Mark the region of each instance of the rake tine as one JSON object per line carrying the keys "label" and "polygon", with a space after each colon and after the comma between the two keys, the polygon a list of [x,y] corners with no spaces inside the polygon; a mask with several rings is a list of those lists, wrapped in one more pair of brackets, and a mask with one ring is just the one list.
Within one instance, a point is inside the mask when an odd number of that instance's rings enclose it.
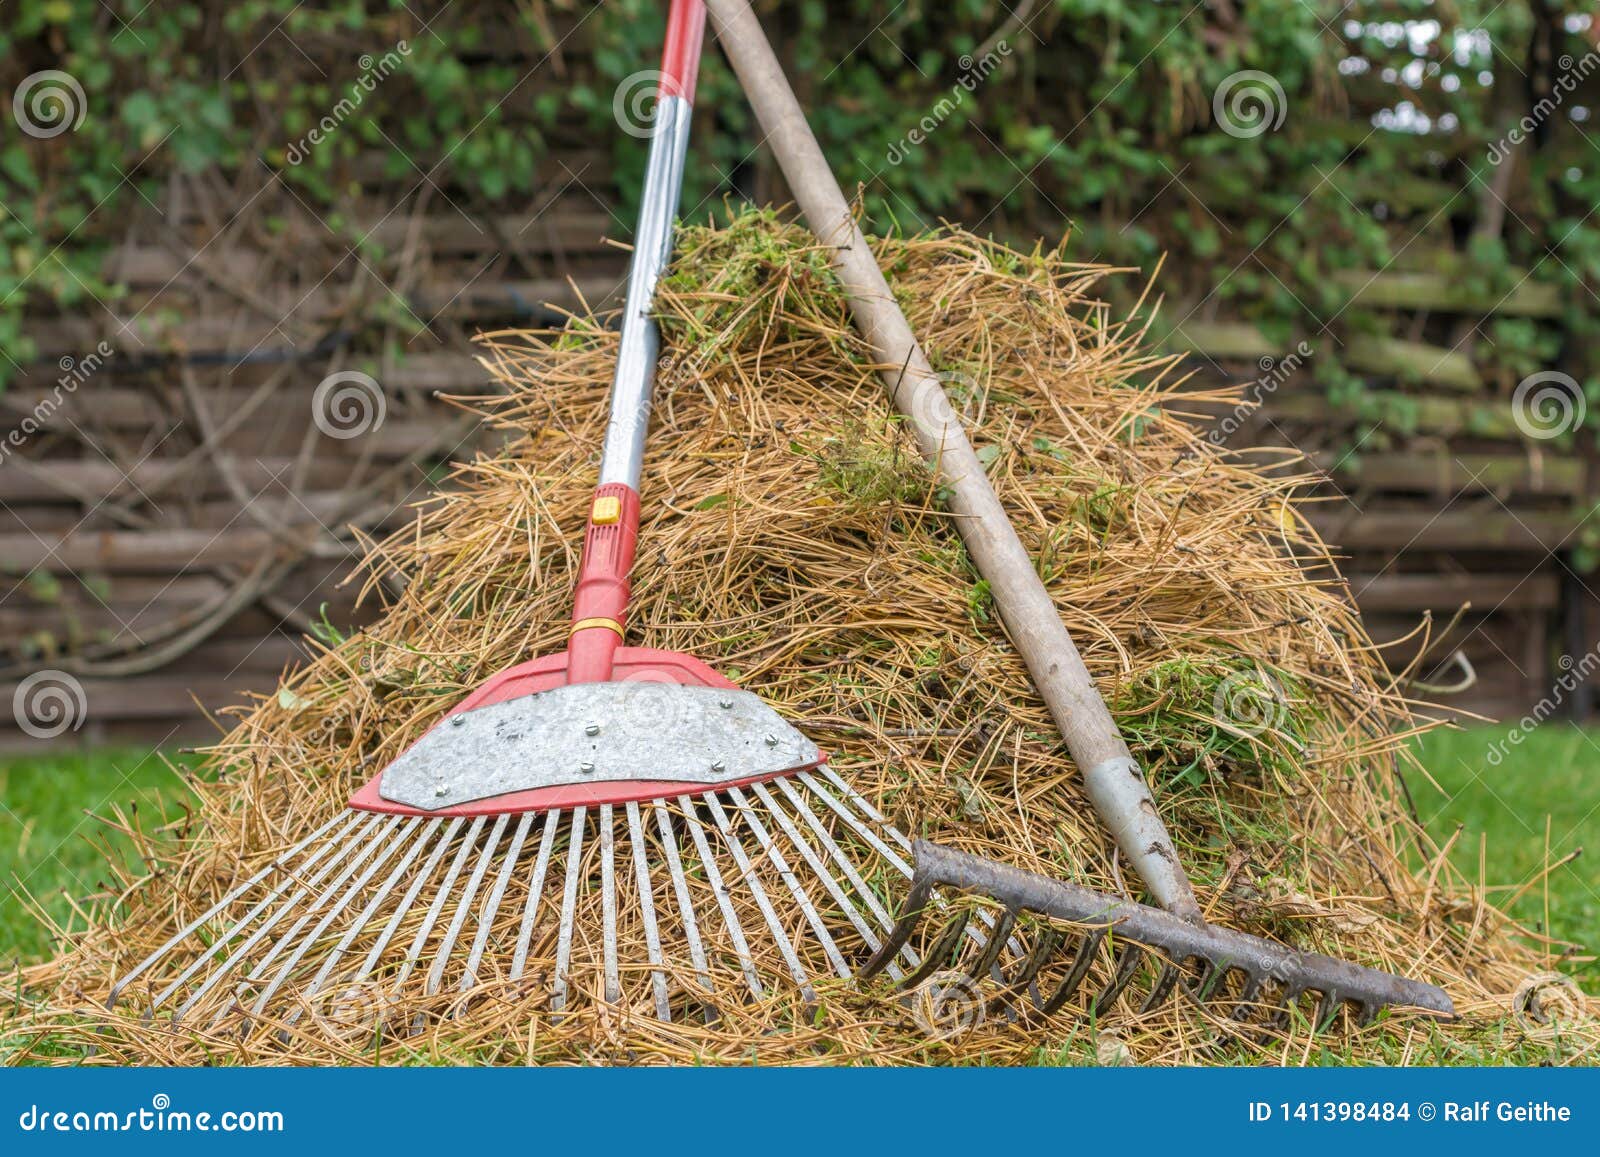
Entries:
{"label": "rake tine", "polygon": [[[398,816],[388,816],[378,825],[365,833],[355,854],[349,858],[340,872],[327,883],[319,887],[311,897],[303,912],[286,931],[277,938],[267,953],[246,972],[243,982],[248,983],[264,980],[267,971],[300,932],[329,902],[381,845],[387,845],[392,853],[394,842],[389,839],[390,833],[405,826]],[[340,895],[339,908],[351,900],[365,877],[361,878],[350,890]]]}
{"label": "rake tine", "polygon": [[[898,871],[909,879],[914,874],[909,864],[851,811],[837,800],[806,771],[801,771],[796,777],[822,799],[826,806],[842,819],[856,834],[877,851]],[[891,834],[898,837],[899,833],[884,821],[880,814],[863,800],[862,804],[869,817],[884,825]],[[825,764],[818,769],[826,771],[835,783],[844,786]],[[851,794],[845,786],[846,795]]]}
{"label": "rake tine", "polygon": [[1255,1013],[1257,999],[1264,984],[1265,976],[1249,971],[1246,983],[1241,991],[1238,999],[1229,1015],[1231,1019],[1241,1022],[1247,1020]]}
{"label": "rake tine", "polygon": [[1170,994],[1178,979],[1179,971],[1176,965],[1170,962],[1163,962],[1155,983],[1140,1008],[1141,1013],[1148,1012],[1160,1005]]}
{"label": "rake tine", "polygon": [[712,791],[702,796],[738,867],[755,900],[796,983],[800,987],[804,1001],[807,1005],[815,1003],[815,993],[794,948],[756,875],[749,859],[733,832],[723,809]]}
{"label": "rake tine", "polygon": [[1079,945],[1075,958],[1067,974],[1041,1009],[1042,1015],[1049,1016],[1058,1011],[1080,986],[1092,965],[1094,957],[1107,935],[1105,927],[1096,927],[1085,934]]}
{"label": "rake tine", "polygon": [[990,936],[981,956],[972,969],[973,979],[980,979],[995,972],[999,957],[1006,945],[1016,921],[1017,914],[1013,909],[1007,909],[999,919],[996,926],[992,928]]}
{"label": "rake tine", "polygon": [[425,995],[437,994],[452,951],[470,913],[472,902],[480,887],[511,817],[508,812],[497,817],[475,867],[461,896],[452,920],[438,949],[425,984]]}
{"label": "rake tine", "polygon": [[475,817],[462,839],[445,877],[409,947],[394,980],[393,990],[397,993],[419,961],[427,941],[460,874],[484,826],[485,816]]}
{"label": "rake tine", "polygon": [[603,954],[605,983],[605,1000],[613,1005],[622,998],[618,962],[617,925],[617,903],[614,860],[613,810],[611,804],[601,804],[598,810],[598,828],[601,851]]}
{"label": "rake tine", "polygon": [[[304,995],[307,1002],[319,993],[339,961],[377,910],[388,897],[394,886],[427,845],[445,821],[437,817],[428,821],[423,832],[379,888],[376,893],[342,936],[313,978]],[[303,1009],[297,1007],[288,1017],[288,1024],[297,1023]]]}
{"label": "rake tine", "polygon": [[479,915],[477,932],[472,943],[458,990],[464,993],[476,984],[478,968],[511,875],[517,862],[535,814],[526,812],[521,815],[498,873]]}
{"label": "rake tine", "polygon": [[[688,889],[686,877],[671,824],[670,813],[664,801],[658,798],[654,803],[654,810],[664,849],[691,958],[701,985],[710,993],[712,989],[706,955]],[[707,1000],[705,1007],[707,1024],[715,1023],[717,1016],[714,1006]]]}
{"label": "rake tine", "polygon": [[[154,997],[149,1010],[151,1014],[179,989],[213,957],[220,953],[235,936],[265,911],[295,883],[326,857],[333,856],[341,847],[348,848],[348,836],[361,822],[360,817],[351,817],[346,826],[316,849],[299,868],[298,873],[292,872],[277,859],[255,878],[264,877],[265,873],[273,869],[283,870],[284,878],[271,888],[266,896],[257,902],[236,922],[212,942],[207,951],[198,957],[159,993]],[[197,921],[193,927],[197,928],[205,921]],[[217,905],[218,912],[225,905]],[[157,958],[152,956],[147,965]]]}
{"label": "rake tine", "polygon": [[955,946],[966,932],[971,914],[969,910],[962,910],[944,926],[935,942],[928,950],[920,967],[905,980],[905,987],[913,988],[935,975],[954,950]]}
{"label": "rake tine", "polygon": [[[830,858],[861,897],[863,902],[879,922],[883,930],[888,931],[894,927],[895,922],[875,893],[860,876],[850,858],[830,835],[822,821],[788,782],[788,777],[781,777],[774,782],[828,853]],[[915,953],[908,948],[905,952],[908,966],[915,968],[918,963]]]}
{"label": "rake tine", "polygon": [[[341,813],[262,868],[175,934],[113,985],[107,1000],[107,1009],[114,1008],[122,992],[135,980],[179,943],[186,939],[248,891],[343,821],[347,826],[359,818]],[[330,841],[319,854],[323,854],[337,841]]]}
{"label": "rake tine", "polygon": [[516,948],[509,976],[511,980],[519,980],[524,973],[548,867],[554,845],[561,815],[560,810],[551,810],[546,816],[529,891],[519,929]]}
{"label": "rake tine", "polygon": [[662,1022],[671,1022],[670,999],[666,976],[662,969],[664,964],[645,845],[645,836],[637,801],[629,801],[625,807],[646,940],[647,955],[652,967],[652,984],[657,1015]]}
{"label": "rake tine", "polygon": [[1330,988],[1323,992],[1317,1006],[1315,1032],[1320,1033],[1326,1030],[1337,1017],[1344,1000],[1336,988]]}
{"label": "rake tine", "polygon": [[[174,1013],[174,1021],[179,1020],[188,1010],[244,960],[254,946],[269,935],[273,928],[291,912],[305,895],[311,891],[357,847],[366,834],[375,827],[378,817],[373,816],[371,822],[365,824],[309,878],[302,883],[283,905],[229,956],[220,962],[219,966]],[[253,918],[256,908],[242,921],[216,942],[207,954],[184,971],[161,995],[155,1003],[160,1004],[212,955],[226,944],[245,922]],[[287,888],[287,882],[273,893],[274,898]]]}
{"label": "rake tine", "polygon": [[571,952],[578,887],[581,871],[581,856],[588,807],[581,805],[574,809],[569,841],[558,938],[556,970],[551,1000],[551,1012],[560,1012],[565,1006],[568,987],[567,975]]}
{"label": "rake tine", "polygon": [[[821,844],[832,862],[853,888],[884,932],[894,927],[894,921],[845,854],[816,814],[808,807],[800,794],[781,779],[777,780],[779,789]],[[751,784],[754,790],[779,819],[786,833],[806,857],[824,886],[828,889],[874,954],[883,946],[876,931],[870,929],[858,914],[853,902],[846,898],[834,877],[810,852],[808,846],[784,815],[764,784]],[[884,964],[890,978],[901,979],[901,970],[892,961]],[[917,968],[917,954],[906,947],[906,966]]]}
{"label": "rake tine", "polygon": [[1143,958],[1143,951],[1137,944],[1125,941],[1116,958],[1117,966],[1111,982],[1096,997],[1090,1009],[1090,1017],[1097,1018],[1106,1011],[1131,983]]}
{"label": "rake tine", "polygon": [[691,798],[686,795],[677,798],[686,818],[686,825],[691,834],[731,939],[748,985],[756,999],[764,997],[764,988],[758,977],[744,933],[732,906],[730,894],[710,848]]}
{"label": "rake tine", "polygon": [[[902,857],[898,854],[848,807],[824,788],[805,770],[796,776],[823,800],[825,804],[859,836],[883,856],[897,870],[909,878],[915,874]],[[883,827],[896,842],[909,852],[911,843],[874,807],[833,772],[831,768],[824,764],[817,768],[838,788],[845,799],[853,803],[870,819]],[[967,923],[966,933],[980,949],[986,947],[987,941],[985,934]],[[984,911],[978,918],[987,927],[992,928],[992,918]]]}
{"label": "rake tine", "polygon": [[[751,789],[764,804],[791,844],[811,868],[824,888],[865,942],[870,952],[876,952],[881,943],[877,934],[861,915],[859,909],[840,887],[838,882],[811,846],[804,838],[764,785],[757,783],[751,785]],[[900,970],[892,962],[887,969],[892,979],[900,979]],[[849,977],[848,966],[842,975]]]}
{"label": "rake tine", "polygon": [[[289,955],[267,988],[260,994],[251,1010],[251,1016],[260,1015],[296,965],[322,934],[350,905],[371,879],[410,838],[422,822],[420,817],[411,817],[402,824],[398,833],[379,856],[375,857],[335,905],[329,909]],[[267,964],[265,960],[259,968],[264,969]]]}
{"label": "rake tine", "polygon": [[1014,977],[1002,980],[1006,987],[1000,998],[1012,996],[1029,990],[1036,1008],[1042,1005],[1035,982],[1038,975],[1044,967],[1054,956],[1064,937],[1062,933],[1045,925],[1038,929],[1033,946]]}
{"label": "rake tine", "polygon": [[415,876],[377,941],[369,951],[357,973],[350,982],[352,987],[359,986],[371,972],[396,933],[419,893],[428,881],[464,822],[461,817],[451,818],[443,834],[437,841],[421,871]]}

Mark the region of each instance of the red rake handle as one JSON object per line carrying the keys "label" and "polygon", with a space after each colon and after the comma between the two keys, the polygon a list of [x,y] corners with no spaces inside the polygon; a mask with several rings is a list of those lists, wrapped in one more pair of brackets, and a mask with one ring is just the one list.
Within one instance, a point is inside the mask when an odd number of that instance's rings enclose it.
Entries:
{"label": "red rake handle", "polygon": [[629,595],[628,574],[634,558],[639,525],[639,481],[659,347],[659,334],[651,313],[656,283],[669,261],[706,16],[702,0],[673,0],[669,10],[640,214],[630,268],[600,478],[591,506],[574,598],[573,624],[568,649],[568,681],[573,684],[611,679],[616,650],[622,641]]}

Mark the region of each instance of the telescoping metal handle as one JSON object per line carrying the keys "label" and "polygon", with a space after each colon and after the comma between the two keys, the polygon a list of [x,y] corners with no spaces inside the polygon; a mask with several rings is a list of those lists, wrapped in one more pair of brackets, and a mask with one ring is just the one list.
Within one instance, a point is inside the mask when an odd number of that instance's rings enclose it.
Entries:
{"label": "telescoping metal handle", "polygon": [[575,596],[568,662],[568,682],[600,682],[610,678],[614,652],[622,640],[629,592],[628,575],[634,556],[639,520],[638,488],[659,347],[659,332],[651,314],[656,285],[670,258],[705,22],[702,0],[671,0],[640,211],[629,275],[598,488],[593,495]]}

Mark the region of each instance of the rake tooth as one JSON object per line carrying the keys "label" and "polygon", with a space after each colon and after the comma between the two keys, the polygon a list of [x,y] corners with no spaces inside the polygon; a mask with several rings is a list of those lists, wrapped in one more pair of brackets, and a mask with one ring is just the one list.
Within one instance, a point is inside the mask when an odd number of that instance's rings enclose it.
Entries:
{"label": "rake tooth", "polygon": [[710,848],[691,798],[682,795],[678,800],[708,880],[712,888],[740,963],[741,969],[754,996],[758,999],[764,997],[764,988],[760,981],[741,925],[733,908],[729,892]]}
{"label": "rake tooth", "polygon": [[1174,988],[1179,976],[1179,971],[1175,963],[1163,962],[1155,983],[1140,1008],[1141,1013],[1151,1011],[1165,1000]]}
{"label": "rake tooth", "polygon": [[1046,925],[1037,929],[1034,944],[1015,975],[1004,981],[1006,988],[1004,996],[1010,996],[1029,991],[1037,1008],[1041,1003],[1035,983],[1037,977],[1049,960],[1054,956],[1064,937],[1062,933]]}
{"label": "rake tooth", "polygon": [[1247,972],[1247,980],[1230,1015],[1231,1019],[1242,1022],[1250,1018],[1256,1011],[1256,1002],[1265,981],[1266,976],[1253,972]]}
{"label": "rake tooth", "polygon": [[815,1004],[815,994],[806,973],[763,888],[744,849],[733,832],[721,804],[712,792],[702,796],[712,817],[754,898],[795,981],[801,990],[803,999],[808,1004]]}
{"label": "rake tooth", "polygon": [[479,917],[478,929],[468,955],[463,975],[458,990],[464,992],[476,985],[478,968],[511,875],[517,862],[534,818],[534,812],[523,812],[520,817],[511,841]]}
{"label": "rake tooth", "polygon": [[[862,839],[882,855],[896,870],[909,879],[914,874],[909,864],[853,812],[822,787],[808,771],[801,771],[795,776],[809,788]],[[875,821],[883,826],[897,842],[905,846],[906,851],[910,850],[909,844],[873,807],[855,793],[824,764],[819,767],[841,791]]]}
{"label": "rake tooth", "polygon": [[663,970],[663,957],[651,883],[651,876],[646,854],[645,837],[638,803],[630,800],[625,806],[646,941],[647,954],[652,967],[652,984],[657,1017],[664,1022],[670,1022],[671,1016],[669,993],[666,976]]}
{"label": "rake tooth", "polygon": [[1094,957],[1107,935],[1107,931],[1103,926],[1088,931],[1080,942],[1073,962],[1067,974],[1057,986],[1054,992],[1040,1010],[1044,1015],[1049,1016],[1059,1010],[1081,985],[1093,963]]}
{"label": "rake tooth", "polygon": [[[688,888],[688,883],[672,828],[669,810],[663,800],[658,798],[654,803],[654,811],[666,857],[680,915],[693,964],[702,987],[710,993],[712,989],[706,955]],[[705,1007],[707,1023],[714,1023],[717,1018],[716,1008],[707,1000]]]}
{"label": "rake tooth", "polygon": [[[347,814],[345,826],[315,848],[310,856],[293,871],[279,858],[251,879],[261,879],[274,870],[282,871],[283,877],[237,921],[213,941],[207,950],[193,961],[153,999],[149,1010],[151,1014],[184,985],[188,979],[203,968],[207,962],[224,951],[231,940],[283,895],[293,885],[326,857],[334,855],[342,848],[348,848],[348,835],[363,823],[363,817]],[[204,924],[202,919],[184,930],[189,934]],[[181,938],[181,934],[163,947],[162,954]],[[159,953],[145,962],[141,969],[159,958]],[[220,912],[225,905],[219,904],[213,911]]]}
{"label": "rake tooth", "polygon": [[727,793],[747,823],[809,923],[838,975],[846,980],[851,976],[851,970],[804,887],[773,839],[742,792],[738,787],[730,787]]}
{"label": "rake tooth", "polygon": [[[293,969],[333,922],[349,907],[376,873],[407,843],[422,821],[420,817],[410,817],[398,825],[394,838],[388,841],[379,855],[375,856],[344,894],[322,917],[308,934],[302,938],[289,954],[273,979],[258,997],[251,1009],[251,1016],[261,1015],[272,997],[292,973]],[[264,960],[258,971],[268,966]]]}
{"label": "rake tooth", "polygon": [[478,816],[473,819],[459,846],[431,904],[407,951],[394,980],[393,991],[397,994],[418,962],[445,904],[454,890],[455,884],[483,829],[486,817]]}
{"label": "rake tooth", "polygon": [[1096,997],[1090,1009],[1090,1018],[1097,1018],[1110,1008],[1115,1001],[1134,979],[1144,954],[1143,949],[1135,943],[1125,941],[1116,958],[1116,967],[1112,980]]}
{"label": "rake tooth", "polygon": [[[756,783],[751,785],[751,789],[767,808],[791,844],[813,870],[819,880],[872,952],[876,952],[881,944],[879,937],[862,917],[856,905],[840,887],[838,882],[784,811],[779,806],[765,785]],[[891,962],[886,969],[892,979],[898,981],[902,975],[898,967]]]}
{"label": "rake tooth", "polygon": [[938,972],[943,962],[947,960],[966,931],[971,917],[970,909],[962,909],[946,924],[933,944],[928,950],[920,967],[905,980],[905,987],[912,988],[918,986]]}
{"label": "rake tooth", "polygon": [[618,960],[617,927],[617,902],[614,857],[613,805],[601,804],[598,813],[598,826],[601,851],[602,891],[602,927],[605,997],[607,1003],[616,1004],[622,999]]}
{"label": "rake tooth", "polygon": [[[855,889],[885,932],[892,929],[895,922],[872,888],[863,880],[851,859],[831,836],[822,820],[789,782],[789,777],[782,777],[774,781],[786,798],[808,826],[841,872]],[[903,950],[909,967],[917,967],[918,959],[909,947]]]}
{"label": "rake tooth", "polygon": [[264,956],[253,964],[243,978],[247,984],[265,979],[267,971],[295,939],[298,934],[335,895],[339,895],[341,904],[349,901],[354,892],[339,893],[348,880],[383,846],[392,852],[394,845],[389,834],[404,826],[402,817],[391,815],[382,818],[380,822],[363,833],[355,853],[348,858],[339,873],[326,883],[322,884],[303,906],[304,910],[289,928],[277,938]]}
{"label": "rake tooth", "polygon": [[[176,933],[113,985],[107,1000],[107,1009],[114,1008],[122,992],[136,979],[174,948],[276,870],[285,870],[284,865],[343,821],[348,826],[360,818],[347,812],[341,812],[324,825],[269,863]],[[338,841],[330,840],[317,854],[324,854]]]}
{"label": "rake tooth", "polygon": [[511,817],[508,812],[497,817],[466,886],[462,893],[454,915],[434,959],[425,984],[425,994],[430,995],[437,993],[453,949],[470,913],[471,907]]}
{"label": "rake tooth", "polygon": [[562,813],[557,809],[547,813],[540,839],[540,844],[521,923],[509,979],[519,980],[524,973],[548,867],[556,839],[556,834]]}
{"label": "rake tooth", "polygon": [[1322,993],[1317,1007],[1314,1031],[1318,1033],[1325,1031],[1332,1023],[1337,1016],[1344,999],[1336,988],[1330,987]]}
{"label": "rake tooth", "polygon": [[[436,817],[427,821],[420,837],[413,841],[410,848],[349,927],[329,954],[305,991],[304,996],[307,1002],[319,994],[330,975],[368,922],[388,897],[395,885],[444,823],[442,818]],[[286,1022],[291,1025],[297,1022],[303,1010],[303,1006],[292,1011]]]}
{"label": "rake tooth", "polygon": [[574,809],[568,848],[565,879],[558,937],[556,969],[551,1001],[551,1012],[560,1012],[565,1006],[568,987],[567,976],[573,938],[578,886],[581,873],[581,855],[587,811],[586,805]]}
{"label": "rake tooth", "polygon": [[[454,817],[449,822],[420,871],[414,877],[380,936],[370,950],[350,983],[352,987],[359,986],[371,972],[393,938],[417,897],[439,864],[464,822],[462,817]],[[431,830],[426,838],[432,838]]]}
{"label": "rake tooth", "polygon": [[[247,958],[254,946],[265,938],[323,879],[360,846],[364,838],[379,822],[379,816],[371,815],[352,832],[345,834],[336,850],[310,877],[306,878],[284,903],[233,952],[220,960],[219,966],[189,997],[174,1013],[174,1021],[178,1020],[206,994]],[[213,955],[227,946],[229,940],[267,904],[285,891],[292,880],[288,880],[215,943],[210,951],[184,971],[157,999],[156,1005],[162,1003]]]}
{"label": "rake tooth", "polygon": [[[1009,939],[1016,922],[1017,914],[1013,909],[1007,909],[998,920],[996,925],[991,927],[988,940],[979,959],[975,964],[971,974],[976,980],[989,975],[997,970],[997,962]],[[979,912],[980,916],[987,914]]]}

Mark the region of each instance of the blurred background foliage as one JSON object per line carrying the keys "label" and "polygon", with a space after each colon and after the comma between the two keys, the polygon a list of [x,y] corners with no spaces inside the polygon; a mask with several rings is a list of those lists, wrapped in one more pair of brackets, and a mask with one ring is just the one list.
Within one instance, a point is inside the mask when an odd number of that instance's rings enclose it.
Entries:
{"label": "blurred background foliage", "polygon": [[[1596,31],[1585,4],[1569,0],[1387,0],[1193,4],[1155,0],[804,1],[759,6],[843,181],[860,187],[876,228],[914,228],[947,219],[1012,240],[1059,239],[1071,223],[1076,254],[1150,271],[1165,254],[1161,288],[1200,315],[1252,320],[1276,340],[1333,326],[1342,337],[1391,324],[1352,308],[1338,270],[1425,267],[1492,294],[1531,279],[1562,286],[1565,316],[1556,328],[1509,318],[1472,336],[1474,358],[1512,378],[1553,361],[1586,380],[1600,268],[1600,170],[1589,133]],[[9,0],[0,11],[0,79],[7,94],[36,72],[61,69],[81,84],[87,109],[77,130],[41,140],[6,127],[0,143],[0,343],[15,362],[30,357],[25,310],[86,310],[120,291],[102,277],[102,253],[118,239],[128,187],[156,206],[171,170],[219,172],[246,196],[273,172],[337,230],[355,199],[396,202],[425,184],[476,208],[525,208],[534,197],[575,180],[615,207],[623,239],[644,151],[615,121],[617,86],[658,61],[661,0],[454,0],[161,0]],[[685,215],[712,213],[724,196],[784,197],[730,72],[714,53],[704,67]],[[356,90],[362,75],[403,41],[405,57],[296,165],[291,147]],[[1219,98],[1242,72],[1264,131],[1222,132]],[[557,159],[576,146],[608,152],[610,171],[575,173]],[[1361,390],[1331,358],[1316,365],[1330,392]],[[1534,124],[1520,148],[1505,141],[1518,122]]]}

